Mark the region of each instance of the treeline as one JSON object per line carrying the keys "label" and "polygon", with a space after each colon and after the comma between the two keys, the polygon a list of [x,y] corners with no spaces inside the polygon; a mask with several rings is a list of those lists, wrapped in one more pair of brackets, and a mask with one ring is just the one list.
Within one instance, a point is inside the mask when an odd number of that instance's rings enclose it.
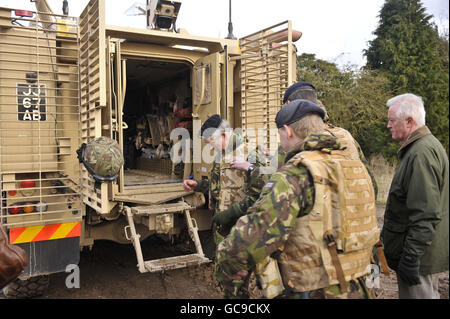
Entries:
{"label": "treeline", "polygon": [[449,40],[448,29],[440,35],[435,24],[430,22],[431,16],[425,14],[425,10],[419,0],[386,0],[379,14],[379,25],[374,32],[375,38],[369,42],[369,48],[363,52],[367,59],[366,65],[358,71],[350,66],[340,70],[336,64],[316,58],[314,54],[303,54],[297,57],[297,77],[299,81],[310,81],[315,85],[319,98],[327,108],[331,123],[341,126],[349,130],[359,142],[366,156],[373,154],[381,154],[387,159],[393,161],[396,157],[398,146],[391,138],[387,125],[387,114],[386,101],[396,95],[409,92],[421,96],[424,100],[426,112],[426,123],[432,132],[441,142],[449,154]]}

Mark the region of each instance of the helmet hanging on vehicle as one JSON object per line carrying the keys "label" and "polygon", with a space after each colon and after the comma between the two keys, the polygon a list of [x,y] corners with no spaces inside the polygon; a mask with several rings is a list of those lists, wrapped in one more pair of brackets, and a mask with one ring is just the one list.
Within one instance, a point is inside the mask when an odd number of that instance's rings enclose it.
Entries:
{"label": "helmet hanging on vehicle", "polygon": [[92,175],[96,182],[107,182],[115,180],[118,177],[120,169],[124,163],[124,159],[122,151],[116,140],[106,137],[99,137],[92,140],[87,143],[83,143],[77,151],[79,162],[83,163],[88,172]]}

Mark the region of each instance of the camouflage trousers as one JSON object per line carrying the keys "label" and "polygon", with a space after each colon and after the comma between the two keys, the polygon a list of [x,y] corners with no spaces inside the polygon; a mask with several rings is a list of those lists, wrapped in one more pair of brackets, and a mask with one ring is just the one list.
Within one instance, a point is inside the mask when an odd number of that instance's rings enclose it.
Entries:
{"label": "camouflage trousers", "polygon": [[[216,261],[215,266],[215,273],[216,279],[221,289],[223,297],[227,299],[249,299],[249,294],[248,289],[250,274],[243,280],[235,280],[231,279],[224,275],[223,271],[221,270],[219,266]],[[227,229],[223,228],[218,228],[215,224],[213,227],[214,240],[216,245],[216,250],[219,244],[225,239],[231,228]]]}

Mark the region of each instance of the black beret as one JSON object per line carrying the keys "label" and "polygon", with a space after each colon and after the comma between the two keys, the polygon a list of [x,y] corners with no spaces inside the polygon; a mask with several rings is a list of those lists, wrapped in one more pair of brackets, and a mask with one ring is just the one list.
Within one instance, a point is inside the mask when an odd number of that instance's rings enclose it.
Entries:
{"label": "black beret", "polygon": [[325,116],[325,111],[320,107],[314,103],[310,101],[302,99],[299,99],[292,101],[286,105],[282,107],[282,108],[277,114],[275,120],[278,129],[284,125],[288,125],[293,123],[297,121],[304,116],[309,113],[315,113],[319,115],[323,119]]}
{"label": "black beret", "polygon": [[214,114],[205,121],[200,130],[200,134],[199,135],[205,139],[209,138],[215,130],[207,130],[212,128],[217,129],[220,125],[222,121],[222,119],[218,114]]}
{"label": "black beret", "polygon": [[316,90],[312,83],[308,82],[297,82],[289,87],[285,92],[283,99],[283,101],[284,105],[287,101],[290,94],[294,92],[297,88],[308,86],[315,90]]}

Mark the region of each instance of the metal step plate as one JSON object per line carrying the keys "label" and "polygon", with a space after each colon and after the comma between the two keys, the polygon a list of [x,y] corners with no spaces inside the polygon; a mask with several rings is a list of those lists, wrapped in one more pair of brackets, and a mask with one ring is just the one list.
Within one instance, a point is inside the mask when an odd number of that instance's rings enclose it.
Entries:
{"label": "metal step plate", "polygon": [[154,214],[173,213],[179,213],[184,211],[185,210],[192,209],[192,207],[188,205],[189,204],[182,202],[178,202],[180,203],[175,203],[158,205],[154,205],[136,206],[131,208],[132,213],[135,215],[150,215]]}
{"label": "metal step plate", "polygon": [[211,262],[211,260],[205,257],[198,254],[188,254],[190,255],[185,255],[172,257],[153,260],[144,262],[145,268],[150,272],[157,272],[187,267],[190,266],[198,265]]}

